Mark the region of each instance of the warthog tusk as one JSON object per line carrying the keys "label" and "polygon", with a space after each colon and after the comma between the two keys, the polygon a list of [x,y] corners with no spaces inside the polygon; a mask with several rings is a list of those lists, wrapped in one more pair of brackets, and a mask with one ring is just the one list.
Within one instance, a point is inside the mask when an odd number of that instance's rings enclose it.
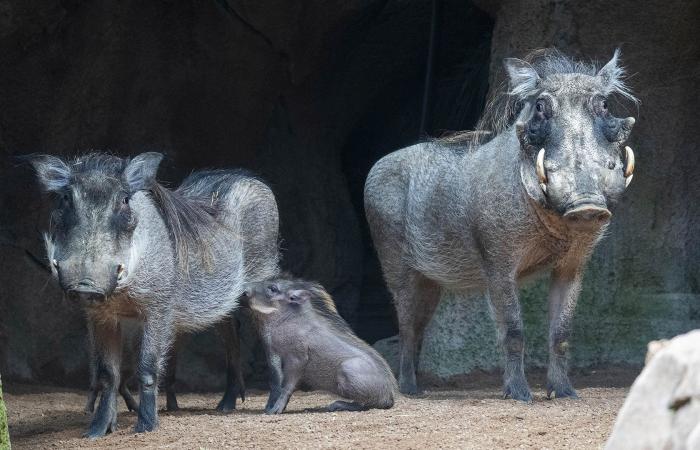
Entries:
{"label": "warthog tusk", "polygon": [[58,269],[58,263],[56,259],[52,259],[52,261],[51,261],[53,266],[57,271]]}
{"label": "warthog tusk", "polygon": [[625,180],[625,184],[627,188],[632,180],[633,176],[634,175],[629,175]]}
{"label": "warthog tusk", "polygon": [[123,264],[119,264],[117,268],[118,279],[120,280],[123,276],[125,269],[125,265]]}
{"label": "warthog tusk", "polygon": [[546,187],[547,179],[545,171],[544,164],[545,149],[543,147],[539,152],[537,156],[536,163],[536,172],[538,179],[540,183],[540,186],[546,194],[547,189]]}
{"label": "warthog tusk", "polygon": [[626,162],[624,174],[625,178],[631,177],[634,171],[635,167],[635,158],[634,153],[630,147],[626,145],[625,149],[626,153]]}

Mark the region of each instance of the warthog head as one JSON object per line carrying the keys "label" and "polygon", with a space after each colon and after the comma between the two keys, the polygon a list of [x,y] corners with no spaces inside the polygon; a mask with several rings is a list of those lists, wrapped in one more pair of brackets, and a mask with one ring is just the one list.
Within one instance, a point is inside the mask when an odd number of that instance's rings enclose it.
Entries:
{"label": "warthog head", "polygon": [[117,286],[128,274],[127,264],[133,251],[132,236],[140,220],[129,202],[136,192],[150,188],[155,182],[156,171],[162,156],[156,153],[145,153],[130,160],[104,154],[89,155],[70,161],[47,155],[37,156],[31,159],[39,180],[45,190],[55,194],[56,204],[51,215],[50,230],[45,236],[49,260],[62,288],[70,297],[87,301],[103,300],[111,294]]}
{"label": "warthog head", "polygon": [[516,99],[521,109],[515,124],[524,156],[521,168],[521,178],[529,196],[563,216],[572,227],[598,227],[606,223],[616,202],[632,179],[634,168],[634,152],[624,145],[636,120],[632,117],[621,119],[613,116],[608,108],[610,100],[616,94],[636,102],[622,80],[624,71],[618,62],[619,52],[615,51],[612,59],[599,70],[591,65],[575,62],[557,53],[536,58],[529,62],[511,58],[504,60],[509,78],[510,96]]}

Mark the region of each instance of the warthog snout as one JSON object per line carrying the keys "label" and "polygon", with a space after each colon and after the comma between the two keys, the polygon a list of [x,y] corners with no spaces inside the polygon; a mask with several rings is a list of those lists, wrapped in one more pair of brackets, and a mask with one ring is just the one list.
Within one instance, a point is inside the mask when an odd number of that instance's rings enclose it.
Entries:
{"label": "warthog snout", "polygon": [[105,291],[97,286],[91,279],[83,279],[76,285],[66,291],[69,297],[75,299],[85,301],[99,301],[105,299]]}
{"label": "warthog snout", "polygon": [[610,218],[612,214],[607,208],[594,205],[581,205],[567,211],[564,215],[565,218],[571,221],[579,221],[588,222],[592,221],[599,222],[607,222]]}

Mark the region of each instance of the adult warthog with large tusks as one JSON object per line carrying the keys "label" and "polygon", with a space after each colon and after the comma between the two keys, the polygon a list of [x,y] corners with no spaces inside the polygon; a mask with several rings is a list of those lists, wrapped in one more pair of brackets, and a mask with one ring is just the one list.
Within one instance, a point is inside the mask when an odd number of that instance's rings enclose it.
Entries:
{"label": "adult warthog with large tusks", "polygon": [[532,397],[523,369],[524,337],[517,282],[536,271],[551,270],[549,298],[549,365],[547,375],[547,394],[562,397],[576,397],[566,371],[573,312],[581,286],[582,272],[591,252],[607,226],[613,207],[633,177],[634,157],[631,148],[623,146],[635,122],[634,118],[617,119],[608,110],[608,99],[615,95],[636,102],[624,83],[617,50],[612,59],[599,70],[592,65],[576,62],[553,50],[535,52],[524,60],[505,59],[510,88],[490,101],[476,132],[415,145],[387,155],[373,166],[365,185],[365,207],[374,242],[398,314],[400,345],[400,390],[405,393],[416,393],[416,364],[424,331],[438,303],[442,288],[462,292],[481,290],[487,291],[505,355],[504,396],[528,402]]}
{"label": "adult warthog with large tusks", "polygon": [[83,303],[93,337],[97,378],[102,396],[85,436],[97,437],[115,429],[117,422],[117,394],[120,383],[121,318],[128,317],[141,319],[143,326],[137,372],[140,383],[138,415],[135,432],[150,431],[157,426],[156,400],[159,376],[176,333],[198,330],[226,319],[237,306],[245,283],[266,279],[278,272],[278,213],[275,199],[270,189],[258,179],[236,171],[205,171],[192,173],[174,192],[156,182],[156,174],[162,155],[155,153],[145,153],[129,159],[97,153],[67,161],[51,156],[36,156],[30,159],[45,190],[56,194],[57,204],[52,213],[46,245],[53,272],[68,297]]}

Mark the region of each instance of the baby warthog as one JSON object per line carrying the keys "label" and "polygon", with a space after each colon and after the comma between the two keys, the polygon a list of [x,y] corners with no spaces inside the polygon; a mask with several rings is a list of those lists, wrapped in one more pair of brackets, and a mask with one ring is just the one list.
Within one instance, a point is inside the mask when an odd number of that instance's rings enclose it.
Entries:
{"label": "baby warthog", "polygon": [[[85,308],[95,361],[91,392],[101,391],[100,400],[85,436],[95,438],[115,429],[117,424],[117,393],[120,386],[123,318],[129,318],[141,322],[137,371],[140,388],[136,432],[151,431],[157,426],[156,400],[159,381],[177,334],[199,330],[222,321],[227,323],[243,292],[245,283],[267,279],[278,272],[278,215],[276,201],[270,189],[260,180],[239,171],[194,171],[177,190],[167,189],[155,180],[162,154],[145,152],[131,159],[96,153],[67,160],[48,155],[34,156],[32,163],[45,190],[54,194],[56,201],[46,239],[47,252],[53,273],[69,299],[80,303]],[[230,382],[236,378],[231,372],[238,366],[229,358],[229,384],[220,408],[230,409],[237,393]],[[237,344],[229,340],[228,356],[236,354]]]}
{"label": "baby warthog", "polygon": [[444,139],[411,146],[385,156],[370,170],[365,187],[365,210],[388,287],[393,295],[398,315],[400,343],[400,390],[405,393],[416,393],[416,363],[423,334],[444,289],[460,292],[487,291],[505,355],[504,395],[528,402],[532,397],[523,369],[524,339],[517,284],[528,275],[546,270],[552,272],[549,296],[549,366],[547,376],[547,393],[562,397],[576,397],[566,371],[572,319],[581,284],[583,270],[593,248],[605,231],[614,207],[632,179],[635,162],[633,151],[624,145],[636,120],[615,118],[608,109],[608,100],[615,95],[635,101],[625,85],[617,53],[601,68],[574,61],[554,51],[531,54],[526,60],[505,59],[510,88],[488,105],[477,132],[464,135],[465,139]]}
{"label": "baby warthog", "polygon": [[303,382],[313,389],[323,390],[334,393],[352,401],[337,401],[328,406],[329,411],[357,411],[372,408],[392,408],[397,385],[389,366],[377,352],[356,336],[345,321],[339,316],[332,298],[319,284],[286,278],[278,278],[250,285],[246,290],[246,300],[258,322],[262,338],[266,348],[271,376],[271,391],[265,410],[266,414],[279,414],[283,412],[295,388]]}

